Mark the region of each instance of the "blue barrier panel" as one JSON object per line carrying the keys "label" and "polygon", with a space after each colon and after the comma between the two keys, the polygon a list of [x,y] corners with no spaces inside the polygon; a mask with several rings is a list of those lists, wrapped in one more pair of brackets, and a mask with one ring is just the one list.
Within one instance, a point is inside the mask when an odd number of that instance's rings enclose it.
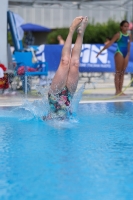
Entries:
{"label": "blue barrier panel", "polygon": [[[116,44],[113,45],[108,49],[102,52],[102,53],[97,59],[96,57],[97,53],[102,49],[104,45],[98,44],[83,44],[80,56],[80,69],[79,67],[80,72],[115,72],[114,53],[115,55],[116,48]],[[36,55],[39,61],[46,62],[48,63],[48,71],[56,71],[58,67],[60,62],[63,45],[41,45],[35,49],[36,51]],[[16,61],[18,62],[23,61],[26,65],[31,66],[33,65],[32,60],[32,53],[30,52],[15,52]],[[126,71],[132,73],[133,71],[133,54],[132,56],[133,48],[133,42],[131,45],[130,57],[127,69]]]}
{"label": "blue barrier panel", "polygon": [[[100,44],[83,44],[82,47],[82,49],[80,57],[80,72],[113,72],[115,71],[114,56],[116,49],[116,44],[113,44],[109,49],[104,51],[97,59],[96,57],[97,53],[102,49],[104,45]],[[62,45],[45,45],[44,51],[43,53],[45,57],[45,61],[48,62],[49,66],[49,71],[56,71],[59,65],[61,56],[61,52],[63,47]],[[127,70],[125,71],[129,72],[133,72],[133,54],[132,56],[133,48],[133,42],[131,45],[130,57]]]}

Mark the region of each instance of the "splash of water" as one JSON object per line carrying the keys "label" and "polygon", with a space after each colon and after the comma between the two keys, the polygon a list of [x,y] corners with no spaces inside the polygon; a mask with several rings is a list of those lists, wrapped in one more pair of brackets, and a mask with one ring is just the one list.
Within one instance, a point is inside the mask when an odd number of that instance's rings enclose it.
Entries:
{"label": "splash of water", "polygon": [[77,112],[78,105],[82,97],[82,94],[84,90],[85,86],[83,85],[78,89],[80,90],[76,91],[73,97],[72,102],[72,112],[75,113]]}
{"label": "splash of water", "polygon": [[[15,115],[13,116],[17,116],[20,120],[30,120],[34,118],[38,119],[42,119],[43,116],[47,116],[49,112],[49,108],[48,95],[47,95],[49,90],[49,86],[44,87],[40,86],[36,86],[36,89],[41,98],[39,100],[35,100],[32,102],[26,99],[24,100],[23,104],[19,107],[16,108],[12,110],[12,114],[14,113]],[[84,90],[84,86],[82,86],[74,95],[72,100],[71,107],[73,115],[69,117],[69,120],[72,122],[74,122],[76,118],[76,114],[79,102],[82,96],[83,90]],[[59,126],[62,126],[63,122],[61,122]],[[54,119],[53,123],[54,125],[54,121],[55,121]],[[56,120],[55,125],[57,121],[58,120]]]}
{"label": "splash of water", "polygon": [[41,86],[36,86],[36,89],[38,93],[41,97],[39,100],[35,100],[32,102],[28,101],[30,100],[25,99],[23,103],[20,108],[24,110],[29,112],[33,117],[34,118],[39,119],[48,114],[49,108],[48,98],[47,95],[49,88],[47,85],[45,88]]}

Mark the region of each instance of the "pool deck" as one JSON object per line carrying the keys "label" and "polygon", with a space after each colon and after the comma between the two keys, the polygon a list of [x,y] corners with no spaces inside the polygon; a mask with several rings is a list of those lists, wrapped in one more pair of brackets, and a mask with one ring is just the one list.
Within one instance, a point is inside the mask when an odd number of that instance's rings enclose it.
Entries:
{"label": "pool deck", "polygon": [[[131,87],[126,90],[126,95],[124,96],[115,97],[114,94],[114,90],[113,88],[101,89],[85,89],[83,93],[82,98],[80,102],[81,103],[88,103],[105,102],[116,102],[129,101],[133,101],[133,88]],[[8,95],[6,96],[0,95],[0,106],[18,106],[22,105],[22,104],[26,99],[24,95],[23,93],[23,95],[18,92],[14,95]],[[27,98],[29,101],[33,101],[39,99],[40,99],[40,97],[36,95],[29,94]]]}
{"label": "pool deck", "polygon": [[97,102],[106,102],[123,101],[132,101],[133,99],[133,88],[131,87],[130,87],[125,91],[125,95],[121,96],[118,95],[118,96],[115,95],[115,91],[114,88],[102,88],[92,89],[88,89],[84,90],[83,96],[82,97],[81,102],[87,102],[85,101],[94,102],[92,103]]}
{"label": "pool deck", "polygon": [[[87,103],[106,102],[118,102],[129,101],[133,101],[133,87],[129,87],[131,86],[129,84],[130,80],[129,76],[126,76],[125,78],[123,90],[126,90],[123,92],[127,95],[123,96],[115,96],[115,91],[113,77],[114,79],[113,74],[110,78],[105,81],[101,80],[95,81],[95,90],[93,86],[93,84],[86,84],[85,89],[82,96],[80,103]],[[20,106],[26,99],[24,93],[21,91],[16,91],[16,94],[14,95],[10,94],[6,95],[0,95],[0,106]],[[27,98],[29,101],[33,101],[41,98],[36,92],[34,89],[30,94],[28,94]],[[84,81],[85,80],[80,80],[78,85],[78,89],[83,85]]]}

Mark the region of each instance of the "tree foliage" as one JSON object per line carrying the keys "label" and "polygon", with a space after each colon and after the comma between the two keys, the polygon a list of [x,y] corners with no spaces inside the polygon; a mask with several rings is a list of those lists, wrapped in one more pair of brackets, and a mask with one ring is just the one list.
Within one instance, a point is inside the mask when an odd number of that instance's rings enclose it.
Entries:
{"label": "tree foliage", "polygon": [[[111,19],[107,21],[108,22],[100,24],[101,23],[94,23],[88,24],[88,25],[85,32],[84,36],[83,43],[88,43],[92,44],[100,43],[104,43],[107,37],[108,37],[112,38],[119,30],[119,23]],[[60,34],[65,41],[69,30],[69,28],[60,28],[55,30],[54,30],[50,33],[49,34],[47,38],[47,43],[50,44],[58,44],[57,36]],[[76,32],[73,37],[73,43],[75,42],[76,38]]]}

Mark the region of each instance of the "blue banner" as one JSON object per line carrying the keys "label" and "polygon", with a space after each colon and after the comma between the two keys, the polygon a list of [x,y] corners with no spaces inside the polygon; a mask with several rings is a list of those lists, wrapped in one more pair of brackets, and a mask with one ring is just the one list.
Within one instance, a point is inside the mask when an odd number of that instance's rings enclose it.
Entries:
{"label": "blue banner", "polygon": [[[104,45],[98,44],[83,44],[80,56],[80,69],[79,67],[80,72],[115,72],[114,54],[115,54],[116,49],[117,45],[115,44],[114,44],[108,49],[102,52],[102,53],[97,59],[96,57],[97,53],[104,47]],[[49,66],[49,71],[56,71],[59,65],[63,46],[64,45],[41,45],[40,52],[38,50],[36,55],[37,55],[39,59],[40,54],[42,59],[43,57],[43,61],[47,61]],[[133,48],[133,42],[131,45],[130,59],[129,60],[128,66],[126,71],[129,72],[133,72],[133,54],[132,56]]]}

